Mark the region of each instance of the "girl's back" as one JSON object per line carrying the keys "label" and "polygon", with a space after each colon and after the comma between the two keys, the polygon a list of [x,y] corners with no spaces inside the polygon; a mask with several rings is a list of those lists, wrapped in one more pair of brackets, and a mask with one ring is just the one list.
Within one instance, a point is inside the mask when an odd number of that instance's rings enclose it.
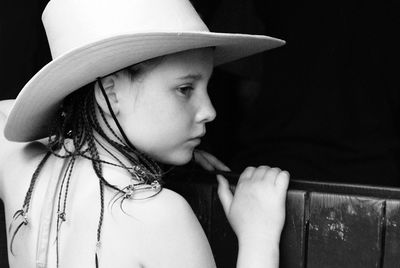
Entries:
{"label": "girl's back", "polygon": [[[34,267],[37,262],[48,263],[48,267],[56,267],[56,248],[57,242],[59,247],[59,267],[94,267],[95,261],[97,226],[99,221],[100,199],[98,192],[99,182],[92,168],[90,161],[83,159],[76,162],[70,181],[64,222],[58,221],[61,226],[57,241],[57,223],[58,199],[61,198],[61,210],[64,203],[64,191],[60,198],[59,191],[63,175],[68,161],[51,155],[43,167],[34,189],[28,216],[29,224],[21,228],[13,238],[16,229],[23,219],[20,217],[13,221],[13,214],[21,208],[33,173],[46,153],[46,146],[38,142],[32,143],[15,143],[9,142],[1,137],[0,196],[5,205],[6,225],[11,227],[8,237],[8,246],[12,245],[13,254],[9,251],[10,267]],[[160,194],[152,198],[143,200],[125,200],[123,203],[113,190],[106,190],[104,196],[106,205],[102,230],[102,243],[99,248],[99,260],[102,267],[184,267],[188,260],[196,267],[215,267],[211,251],[202,229],[186,201],[179,195],[167,189],[163,189]],[[127,175],[118,168],[106,167],[103,174],[113,183],[122,189],[121,183],[126,180]]]}

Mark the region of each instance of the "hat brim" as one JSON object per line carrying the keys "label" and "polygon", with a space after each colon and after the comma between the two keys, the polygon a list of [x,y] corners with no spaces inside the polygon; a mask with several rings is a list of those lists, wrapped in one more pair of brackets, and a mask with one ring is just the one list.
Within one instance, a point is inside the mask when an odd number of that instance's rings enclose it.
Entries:
{"label": "hat brim", "polygon": [[215,65],[226,63],[257,53],[283,45],[285,41],[267,36],[205,32],[163,32],[161,33],[147,33],[125,34],[106,39],[75,49],[56,58],[41,69],[25,86],[20,92],[8,117],[4,132],[6,138],[12,141],[25,142],[39,139],[48,136],[48,125],[61,101],[72,92],[85,85],[94,81],[97,77],[101,77],[123,68],[142,61],[160,56],[187,50],[206,47],[215,47]]}

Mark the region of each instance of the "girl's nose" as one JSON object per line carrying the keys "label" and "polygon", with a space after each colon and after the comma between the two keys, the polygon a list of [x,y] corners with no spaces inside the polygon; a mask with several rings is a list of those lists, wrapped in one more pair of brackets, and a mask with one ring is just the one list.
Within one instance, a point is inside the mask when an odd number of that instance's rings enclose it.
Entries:
{"label": "girl's nose", "polygon": [[216,111],[212,104],[208,94],[205,94],[205,95],[199,103],[198,111],[196,115],[196,121],[200,123],[206,123],[210,122],[214,120],[216,116]]}

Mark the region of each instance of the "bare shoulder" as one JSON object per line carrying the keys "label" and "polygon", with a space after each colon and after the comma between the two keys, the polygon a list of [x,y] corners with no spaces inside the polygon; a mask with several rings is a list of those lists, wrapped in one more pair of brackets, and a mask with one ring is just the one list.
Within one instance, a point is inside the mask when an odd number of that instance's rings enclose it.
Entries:
{"label": "bare shoulder", "polygon": [[13,142],[7,140],[4,135],[4,128],[10,111],[15,101],[16,100],[1,100],[0,103],[0,148],[3,150],[0,150],[0,161],[3,156],[9,157],[11,153],[19,152],[23,155],[25,155],[29,157],[33,155],[34,156],[43,153],[46,149],[44,145],[44,141],[38,141],[29,143]]}
{"label": "bare shoulder", "polygon": [[[176,217],[181,218],[179,219],[185,218],[188,220],[197,220],[195,214],[186,200],[186,199],[176,192],[166,188],[164,188],[157,198],[160,200],[154,204],[160,209],[166,213],[159,214],[161,217],[165,217],[164,220],[170,220]],[[173,216],[171,219],[171,215]]]}
{"label": "bare shoulder", "polygon": [[[11,188],[16,187],[19,183],[24,184],[26,179],[23,179],[32,175],[33,170],[38,164],[40,160],[46,151],[46,147],[43,143],[37,142],[23,143],[11,142],[7,140],[1,140],[0,145],[1,150],[0,151],[0,198],[4,198],[4,191]],[[20,178],[17,184],[15,178]]]}
{"label": "bare shoulder", "polygon": [[[7,119],[10,110],[14,102],[14,100],[3,100],[1,101],[0,102],[0,149],[1,147],[0,154],[0,160],[2,164],[1,166],[0,164],[0,172],[6,165],[3,161],[9,157],[10,149],[13,146],[12,143],[7,140],[4,135],[4,129]],[[0,175],[0,183],[2,178],[1,173]]]}
{"label": "bare shoulder", "polygon": [[[4,133],[4,129],[7,119],[9,113],[13,105],[15,100],[1,100],[0,103],[0,144],[2,144],[5,140]],[[3,147],[2,145],[1,147]]]}
{"label": "bare shoulder", "polygon": [[209,267],[215,267],[215,265],[210,246],[202,228],[190,206],[182,196],[175,192],[168,189],[163,189],[161,193],[152,200],[149,204],[148,211],[150,211],[149,216],[148,226],[151,230],[151,234],[147,238],[151,247],[152,253],[157,252],[157,254],[152,256],[145,261],[148,265],[146,267],[189,267],[193,268],[200,267],[204,268]]}
{"label": "bare shoulder", "polygon": [[[24,143],[12,142],[6,139],[4,135],[4,128],[10,111],[15,101],[16,100],[1,100],[0,103],[0,161],[0,196],[4,196],[2,192],[7,186],[7,177],[9,177],[9,174],[16,171],[21,172],[30,168],[30,163],[39,155],[45,152],[45,147],[41,142]],[[32,162],[36,163],[35,161]]]}
{"label": "bare shoulder", "polygon": [[8,116],[9,112],[11,109],[15,101],[14,99],[11,99],[7,100],[1,100],[0,103],[0,113],[5,116]]}
{"label": "bare shoulder", "polygon": [[7,140],[4,135],[4,130],[7,119],[10,112],[14,104],[15,100],[13,98],[8,100],[1,100],[0,103],[0,148],[3,150],[0,150],[0,160],[2,160],[2,157],[9,157],[11,152],[19,151],[24,154],[28,152],[27,156],[30,155],[29,152],[34,152],[34,156],[37,148],[41,149],[38,151],[43,152],[44,147],[42,143],[36,142],[30,144],[28,143],[22,143],[12,142]]}

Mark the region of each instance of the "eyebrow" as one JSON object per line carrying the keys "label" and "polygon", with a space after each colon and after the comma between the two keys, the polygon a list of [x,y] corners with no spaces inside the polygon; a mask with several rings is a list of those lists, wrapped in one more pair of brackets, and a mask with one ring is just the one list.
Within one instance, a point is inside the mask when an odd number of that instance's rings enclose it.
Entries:
{"label": "eyebrow", "polygon": [[179,77],[176,79],[184,80],[188,79],[199,80],[203,77],[202,76],[201,74],[189,74],[181,77]]}

